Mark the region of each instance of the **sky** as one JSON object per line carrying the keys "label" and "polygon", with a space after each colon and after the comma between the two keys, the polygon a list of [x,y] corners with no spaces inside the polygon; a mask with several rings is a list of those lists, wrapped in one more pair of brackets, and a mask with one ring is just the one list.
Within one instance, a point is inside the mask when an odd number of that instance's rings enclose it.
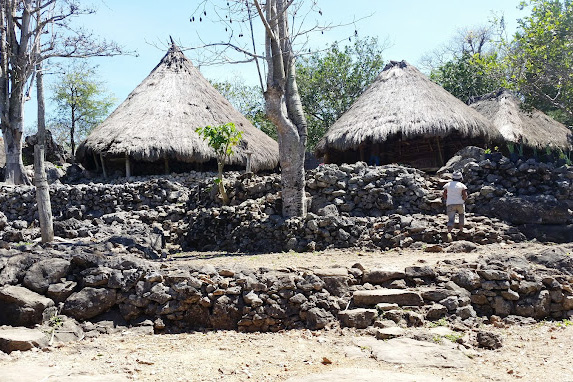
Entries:
{"label": "sky", "polygon": [[[359,37],[378,37],[380,41],[388,40],[390,46],[382,52],[385,60],[405,60],[414,65],[419,65],[423,55],[450,41],[459,29],[487,24],[493,15],[504,16],[509,33],[513,33],[517,26],[516,20],[527,14],[527,9],[522,11],[517,8],[519,0],[482,0],[478,1],[456,0],[318,0],[318,5],[322,13],[313,12],[306,17],[306,25],[314,25],[316,19],[323,24],[346,25],[320,33],[308,34],[308,47],[314,49],[325,48],[335,41],[346,39],[357,31]],[[98,77],[117,100],[116,105],[124,101],[128,95],[157,65],[166,52],[170,36],[184,48],[201,46],[205,43],[219,42],[225,35],[221,24],[208,22],[213,13],[208,7],[208,17],[199,14],[203,0],[92,0],[98,12],[78,18],[73,22],[93,31],[94,36],[113,40],[134,54],[116,57],[93,58],[91,63],[98,66]],[[211,80],[230,80],[238,76],[247,84],[256,85],[258,81],[255,63],[206,66],[202,65],[200,69],[204,76]],[[25,126],[35,125],[35,98],[26,104]],[[186,54],[196,65],[199,57],[204,56],[205,49],[185,50]],[[46,97],[50,98],[50,76],[46,76]],[[262,30],[262,25],[255,22],[254,30]],[[212,0],[224,6],[226,0]],[[198,15],[205,19],[201,23],[197,22]],[[195,22],[190,22],[191,16],[195,16]],[[52,107],[48,98],[48,111]]]}

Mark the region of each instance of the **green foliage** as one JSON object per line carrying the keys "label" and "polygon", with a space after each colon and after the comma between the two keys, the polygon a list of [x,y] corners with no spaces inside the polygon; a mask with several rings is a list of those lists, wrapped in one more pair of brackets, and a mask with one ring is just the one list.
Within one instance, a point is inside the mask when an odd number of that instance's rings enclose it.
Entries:
{"label": "green foliage", "polygon": [[308,126],[308,148],[312,150],[329,127],[342,115],[382,70],[384,65],[382,54],[384,48],[376,38],[357,39],[353,45],[342,47],[334,43],[328,50],[299,58],[296,63],[297,77],[297,83]]}
{"label": "green foliage", "polygon": [[508,56],[508,60],[515,69],[512,79],[518,91],[525,96],[526,105],[538,108],[565,124],[573,125],[573,4],[571,0],[529,0],[520,2],[520,8],[531,7],[531,14],[518,20],[518,30],[513,39]]}
{"label": "green foliage", "polygon": [[453,59],[433,70],[430,75],[430,78],[459,99],[466,103],[470,103],[472,98],[483,95],[508,85],[505,79],[505,67],[502,60],[498,59],[498,53],[484,54],[464,52],[461,57]]}
{"label": "green foliage", "polygon": [[220,193],[224,203],[227,204],[229,200],[224,187],[223,178],[223,169],[228,160],[234,153],[233,148],[241,141],[243,131],[237,130],[234,123],[227,123],[217,126],[208,126],[201,128],[197,128],[195,131],[208,142],[209,146],[215,151],[217,159],[218,169],[218,177],[215,181],[219,188]]}
{"label": "green foliage", "polygon": [[233,148],[238,144],[242,137],[242,131],[237,130],[234,123],[227,123],[217,126],[208,126],[201,128],[197,128],[195,131],[206,140],[211,148],[213,148],[216,154],[218,164],[225,165],[227,161],[233,153]]}
{"label": "green foliage", "polygon": [[265,107],[265,102],[260,87],[256,86],[247,86],[242,79],[238,77],[231,81],[213,82],[212,84],[229,102],[255,126],[274,139],[277,140],[277,133],[276,128],[266,116]]}
{"label": "green foliage", "polygon": [[564,319],[560,322],[557,322],[556,326],[564,328],[569,326],[573,326],[573,320],[569,319]]}
{"label": "green foliage", "polygon": [[90,67],[83,61],[79,63],[75,63],[66,68],[65,72],[58,75],[57,80],[52,89],[53,93],[52,98],[57,107],[56,115],[51,120],[48,127],[52,132],[56,141],[69,149],[73,155],[78,143],[85,139],[88,133],[108,115],[115,101],[114,97],[107,92],[101,82],[97,80],[98,76],[95,67]]}
{"label": "green foliage", "polygon": [[446,318],[443,317],[436,321],[433,321],[429,322],[429,327],[432,328],[443,326],[448,326],[448,322]]}

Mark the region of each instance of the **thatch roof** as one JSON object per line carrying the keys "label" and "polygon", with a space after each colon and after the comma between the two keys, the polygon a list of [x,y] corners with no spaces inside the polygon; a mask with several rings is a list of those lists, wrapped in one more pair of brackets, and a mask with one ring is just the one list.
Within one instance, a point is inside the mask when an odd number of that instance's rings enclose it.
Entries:
{"label": "thatch roof", "polygon": [[363,142],[381,143],[398,134],[404,139],[423,136],[439,136],[443,137],[455,132],[465,137],[483,137],[487,140],[499,139],[499,133],[488,120],[456,98],[405,61],[397,62],[391,61],[374,81],[343,115],[333,124],[317,146],[317,154],[323,154],[330,148],[343,151],[356,148]]}
{"label": "thatch roof", "polygon": [[78,149],[79,159],[91,153],[115,156],[128,154],[134,160],[153,161],[166,157],[185,162],[205,162],[216,157],[213,151],[194,130],[199,127],[219,125],[230,122],[234,122],[238,130],[243,130],[243,141],[235,150],[235,154],[231,159],[232,164],[243,165],[246,161],[246,151],[252,151],[251,163],[253,170],[275,168],[278,163],[278,143],[255,127],[228,102],[202,75],[184,55],[176,45],[172,45],[161,61],[143,81],[111,115],[92,131]]}
{"label": "thatch roof", "polygon": [[573,132],[565,126],[540,111],[535,109],[525,110],[521,107],[521,101],[508,91],[503,89],[484,96],[474,102],[470,106],[479,112],[491,121],[496,128],[500,131],[506,141],[517,143],[521,142],[527,147],[542,149],[548,147],[554,149],[571,150],[573,143]]}

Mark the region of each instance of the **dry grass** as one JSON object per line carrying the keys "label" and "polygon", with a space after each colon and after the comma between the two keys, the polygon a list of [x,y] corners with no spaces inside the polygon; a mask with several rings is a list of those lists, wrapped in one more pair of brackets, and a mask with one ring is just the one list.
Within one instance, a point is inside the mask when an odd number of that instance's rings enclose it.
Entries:
{"label": "dry grass", "polygon": [[405,61],[389,63],[371,85],[331,127],[317,147],[317,153],[322,154],[331,148],[339,150],[356,149],[362,142],[381,143],[400,133],[404,139],[421,136],[445,136],[455,132],[465,137],[484,137],[488,140],[494,141],[500,139],[500,134],[486,118],[456,98]]}
{"label": "dry grass", "polygon": [[127,154],[136,160],[153,161],[166,157],[186,162],[204,162],[215,158],[214,152],[196,132],[195,128],[232,122],[243,132],[243,143],[236,148],[236,153],[231,159],[231,163],[241,165],[246,163],[246,151],[252,151],[252,170],[275,168],[278,163],[278,143],[255,127],[228,102],[201,74],[183,54],[174,43],[159,64],[111,115],[91,133],[78,150],[78,157],[98,153],[123,156]]}
{"label": "dry grass", "polygon": [[521,107],[521,101],[507,91],[502,90],[487,95],[470,105],[473,108],[488,118],[501,133],[506,141],[517,143],[521,141],[526,146],[533,148],[542,149],[547,147],[569,151],[573,145],[573,134],[567,127],[551,118],[537,109],[525,110]]}

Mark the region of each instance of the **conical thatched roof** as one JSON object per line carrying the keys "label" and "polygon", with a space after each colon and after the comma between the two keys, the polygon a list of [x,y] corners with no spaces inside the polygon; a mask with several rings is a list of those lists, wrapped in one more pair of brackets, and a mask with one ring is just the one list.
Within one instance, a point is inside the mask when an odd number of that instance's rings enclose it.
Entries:
{"label": "conical thatched roof", "polygon": [[253,170],[275,168],[278,163],[278,143],[255,127],[228,102],[201,74],[184,55],[176,45],[172,45],[161,61],[143,81],[107,119],[94,129],[78,149],[80,159],[90,153],[113,155],[127,155],[136,160],[155,161],[165,157],[185,162],[204,162],[214,158],[214,153],[204,140],[195,132],[196,127],[213,126],[233,122],[239,130],[243,130],[243,141],[235,150],[235,154],[231,159],[231,163],[241,165],[246,162],[246,151],[252,151],[251,161]]}
{"label": "conical thatched roof", "polygon": [[499,133],[486,118],[470,108],[405,61],[397,62],[391,61],[374,81],[354,103],[330,128],[318,145],[316,151],[320,155],[331,149],[342,150],[354,149],[364,142],[381,143],[398,134],[404,139],[422,136],[445,136],[455,132],[465,137],[483,137],[487,140],[499,139]]}
{"label": "conical thatched roof", "polygon": [[521,101],[511,93],[503,89],[485,96],[469,105],[490,120],[493,124],[501,133],[506,141],[513,142],[521,142],[526,146],[541,149],[548,147],[554,149],[571,150],[573,143],[573,132],[565,126],[540,111],[535,109],[529,110],[525,110],[521,108]]}

